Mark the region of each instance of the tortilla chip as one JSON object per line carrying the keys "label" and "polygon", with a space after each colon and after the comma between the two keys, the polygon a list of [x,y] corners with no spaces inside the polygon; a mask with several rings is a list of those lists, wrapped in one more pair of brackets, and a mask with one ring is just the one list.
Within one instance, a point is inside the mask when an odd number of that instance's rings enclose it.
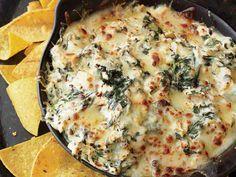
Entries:
{"label": "tortilla chip", "polygon": [[52,1],[48,4],[48,8],[53,10],[54,9],[55,9],[58,3],[58,0],[50,0]]}
{"label": "tortilla chip", "polygon": [[[33,11],[27,12],[21,16],[15,19],[5,26],[0,30],[0,59],[5,60],[9,59],[10,57],[14,55],[18,52],[24,49],[32,43],[47,40],[51,34],[52,29],[53,27],[54,15],[54,11],[49,9],[40,9]],[[9,33],[11,33],[18,37],[17,39],[21,40],[19,43],[18,40],[12,41],[12,43],[9,42]],[[18,46],[23,40],[24,44],[25,45],[20,45],[20,47]]]}
{"label": "tortilla chip", "polygon": [[12,72],[16,66],[17,65],[0,65],[0,73],[6,82],[9,84],[17,80],[12,73]]}
{"label": "tortilla chip", "polygon": [[27,11],[32,11],[38,9],[42,9],[41,3],[38,1],[32,1],[31,3],[30,1],[27,7]]}
{"label": "tortilla chip", "polygon": [[46,177],[44,176],[51,177],[101,177],[103,176],[99,174],[94,172],[90,169],[85,166],[75,159],[64,150],[57,142],[53,137],[47,144],[45,144],[35,159],[34,164],[32,170],[31,177]]}
{"label": "tortilla chip", "polygon": [[52,1],[50,0],[40,0],[40,2],[43,8],[47,8],[49,3]]}
{"label": "tortilla chip", "polygon": [[32,44],[31,43],[27,41],[26,41],[20,37],[11,32],[8,34],[9,46],[12,46],[9,49],[9,54],[15,55],[15,54],[24,49],[28,46]]}
{"label": "tortilla chip", "polygon": [[38,72],[39,64],[43,54],[45,48],[47,43],[47,41],[45,41],[33,49],[28,56],[19,63],[15,68],[12,73],[17,79],[20,79],[28,77],[36,77]]}
{"label": "tortilla chip", "polygon": [[41,43],[34,43],[32,44],[28,47],[25,49],[24,54],[27,55],[36,47]]}
{"label": "tortilla chip", "polygon": [[33,162],[38,153],[44,144],[48,142],[48,141],[52,136],[50,132],[46,134],[36,138],[33,138],[30,140],[2,150],[0,152],[0,159],[8,170],[15,176],[18,177],[29,177],[30,175],[33,164]]}
{"label": "tortilla chip", "polygon": [[24,79],[18,80],[9,85],[7,89],[7,92],[12,102],[18,116],[23,126],[27,131],[36,136],[38,135],[38,130],[41,117],[41,113],[40,108],[38,102],[37,94],[36,79],[34,78],[28,78]]}

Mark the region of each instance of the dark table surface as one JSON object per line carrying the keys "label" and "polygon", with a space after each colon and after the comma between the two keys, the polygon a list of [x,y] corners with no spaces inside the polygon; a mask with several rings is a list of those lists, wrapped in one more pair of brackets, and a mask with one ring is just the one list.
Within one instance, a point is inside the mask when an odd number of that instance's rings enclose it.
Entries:
{"label": "dark table surface", "polygon": [[[6,93],[7,84],[0,75],[0,149],[19,143],[28,139],[30,139],[31,135],[23,129],[17,117],[12,105]],[[192,0],[192,1],[205,7],[215,13],[223,19],[229,24],[236,30],[236,0]],[[29,1],[34,1],[32,0],[0,0],[0,26],[5,24],[15,17],[21,14],[26,11],[26,7]],[[13,177],[4,166],[0,162],[0,177]],[[23,54],[19,54],[18,56],[14,57],[10,61],[4,62],[6,64],[11,64],[16,62],[19,58],[23,58]],[[42,133],[48,129],[42,124],[40,129]],[[17,131],[20,136],[13,137],[11,133]],[[236,172],[229,174],[229,177],[236,177]],[[0,62],[1,65],[3,62]],[[11,122],[11,124],[8,123]]]}

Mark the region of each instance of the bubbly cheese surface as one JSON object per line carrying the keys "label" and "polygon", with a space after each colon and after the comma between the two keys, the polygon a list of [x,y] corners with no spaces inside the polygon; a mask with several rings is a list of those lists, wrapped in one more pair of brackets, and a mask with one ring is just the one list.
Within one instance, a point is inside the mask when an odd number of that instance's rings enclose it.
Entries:
{"label": "bubbly cheese surface", "polygon": [[179,13],[164,5],[156,7],[146,7],[142,5],[124,7],[118,6],[95,13],[78,22],[72,24],[65,30],[61,30],[61,38],[51,50],[52,66],[48,68],[48,82],[46,88],[48,99],[46,121],[63,134],[68,142],[68,146],[72,153],[87,161],[98,168],[113,174],[121,174],[132,177],[143,177],[171,175],[181,175],[198,168],[206,163],[212,158],[223,152],[235,139],[236,130],[235,126],[236,96],[235,74],[236,62],[236,45],[231,38],[223,36],[215,30],[191,19],[186,18],[183,13]]}

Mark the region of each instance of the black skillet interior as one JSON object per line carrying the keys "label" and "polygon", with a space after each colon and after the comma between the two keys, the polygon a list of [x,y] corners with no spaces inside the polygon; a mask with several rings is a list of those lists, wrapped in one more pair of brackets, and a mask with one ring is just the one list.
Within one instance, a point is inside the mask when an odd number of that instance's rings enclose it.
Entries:
{"label": "black skillet interior", "polygon": [[[65,26],[67,20],[65,17],[65,12],[68,13],[71,21],[76,21],[80,19],[82,13],[87,12],[92,13],[98,10],[110,5],[128,1],[112,0],[114,1],[106,0],[61,0],[58,5],[56,12],[56,18],[54,26],[54,30],[50,40],[45,50],[40,66],[40,82],[38,82],[38,88],[39,100],[41,107],[43,115],[46,113],[45,109],[46,107],[44,103],[47,102],[47,97],[43,86],[46,80],[46,65],[51,63],[50,54],[50,50],[60,37],[60,29]],[[166,4],[172,3],[173,8],[178,11],[182,11],[190,7],[194,8],[192,15],[193,15],[193,19],[203,22],[208,26],[213,26],[226,36],[230,36],[232,38],[236,41],[236,32],[227,24],[224,21],[214,14],[209,12],[208,10],[200,6],[186,0],[140,0],[136,2],[149,6],[151,6],[165,3]],[[202,169],[200,171],[208,176],[223,176],[230,173],[235,169],[236,165],[236,153],[234,153],[234,144],[218,157],[212,162]],[[70,151],[67,147],[67,143],[63,136],[58,131],[54,129],[48,124],[50,130],[56,138],[61,145],[70,153]],[[92,169],[101,173],[108,176],[114,176],[100,170],[86,162],[82,160],[81,162]],[[193,174],[193,176],[202,176],[199,174]]]}

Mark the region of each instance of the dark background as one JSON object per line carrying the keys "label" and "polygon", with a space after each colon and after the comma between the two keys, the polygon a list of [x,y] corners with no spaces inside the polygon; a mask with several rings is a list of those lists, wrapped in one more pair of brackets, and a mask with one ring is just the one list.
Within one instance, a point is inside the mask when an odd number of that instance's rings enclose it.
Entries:
{"label": "dark background", "polygon": [[[32,136],[24,130],[18,119],[10,101],[6,93],[7,83],[3,80],[0,75],[0,149],[17,144],[28,139]],[[215,13],[223,19],[229,24],[236,30],[236,0],[190,0],[205,7]],[[26,11],[26,9],[28,2],[33,0],[0,0],[0,26],[1,26],[7,23],[12,19]],[[0,177],[13,177],[4,166],[0,163]],[[10,61],[4,62],[0,62],[0,64],[12,64],[22,59],[24,56],[22,53],[12,58]],[[40,132],[43,133],[47,128],[43,125],[41,125]],[[15,130],[19,136],[13,137],[12,134]],[[230,173],[229,177],[236,177],[236,172],[235,172],[231,174]]]}

